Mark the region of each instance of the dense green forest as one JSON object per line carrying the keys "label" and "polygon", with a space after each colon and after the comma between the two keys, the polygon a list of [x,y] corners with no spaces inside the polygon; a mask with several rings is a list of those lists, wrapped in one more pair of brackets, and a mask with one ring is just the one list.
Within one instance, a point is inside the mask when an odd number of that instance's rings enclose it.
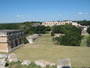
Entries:
{"label": "dense green forest", "polygon": [[84,20],[80,21],[75,21],[82,25],[86,26],[90,26],[90,20]]}
{"label": "dense green forest", "polygon": [[15,29],[13,30],[18,29],[24,31],[25,35],[34,34],[44,34],[48,31],[50,31],[50,27],[46,27],[40,24],[43,22],[23,22],[21,23],[12,23],[4,24],[0,24],[0,30],[7,29],[13,29],[11,30]]}
{"label": "dense green forest", "polygon": [[12,23],[0,24],[0,30],[7,29],[13,29],[11,30],[17,29],[21,30],[28,34],[30,34],[28,33],[32,34],[32,31],[31,30],[33,25],[38,23],[39,24],[42,22],[23,22],[21,23]]}

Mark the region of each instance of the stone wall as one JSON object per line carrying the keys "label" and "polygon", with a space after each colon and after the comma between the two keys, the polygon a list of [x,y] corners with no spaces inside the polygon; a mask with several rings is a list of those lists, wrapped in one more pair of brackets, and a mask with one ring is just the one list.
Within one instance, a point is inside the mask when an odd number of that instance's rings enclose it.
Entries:
{"label": "stone wall", "polygon": [[15,31],[17,30],[1,30],[0,33],[0,52],[9,52],[10,51],[15,47],[19,46],[19,45],[23,44],[22,39],[23,41],[24,33],[21,31],[17,31],[19,30]]}
{"label": "stone wall", "polygon": [[8,43],[0,43],[0,52],[8,52]]}

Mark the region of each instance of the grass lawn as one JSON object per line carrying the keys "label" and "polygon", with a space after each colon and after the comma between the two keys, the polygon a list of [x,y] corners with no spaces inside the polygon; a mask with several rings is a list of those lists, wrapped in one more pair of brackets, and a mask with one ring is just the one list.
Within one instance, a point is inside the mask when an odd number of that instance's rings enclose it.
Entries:
{"label": "grass lawn", "polygon": [[80,46],[87,46],[87,39],[89,36],[89,34],[85,34],[87,35],[84,35],[83,40],[82,38]]}
{"label": "grass lawn", "polygon": [[70,58],[71,60],[72,66],[77,67],[84,67],[82,66],[90,67],[90,47],[80,47],[66,46],[55,45],[52,40],[52,37],[48,34],[44,34],[46,35],[43,35],[35,41],[35,43],[31,45],[32,44],[27,44],[24,46],[20,48],[13,52],[16,53],[19,58],[22,59],[28,59],[32,61],[41,59],[46,60],[53,62],[57,62],[59,59],[66,58]]}

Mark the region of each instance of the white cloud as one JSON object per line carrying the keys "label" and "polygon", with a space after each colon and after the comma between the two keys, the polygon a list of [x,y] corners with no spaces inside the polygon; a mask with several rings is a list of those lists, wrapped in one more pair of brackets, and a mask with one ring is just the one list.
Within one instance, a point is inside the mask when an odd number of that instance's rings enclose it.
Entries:
{"label": "white cloud", "polygon": [[20,14],[16,15],[16,18],[22,19],[27,18],[23,15],[18,15]]}
{"label": "white cloud", "polygon": [[81,15],[87,15],[89,13],[85,12],[79,12],[76,14]]}

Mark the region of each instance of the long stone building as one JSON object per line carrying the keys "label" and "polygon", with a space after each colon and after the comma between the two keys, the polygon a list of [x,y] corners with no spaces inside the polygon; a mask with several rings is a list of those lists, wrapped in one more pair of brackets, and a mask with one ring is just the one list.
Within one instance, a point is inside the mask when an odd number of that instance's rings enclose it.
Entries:
{"label": "long stone building", "polygon": [[0,52],[10,52],[11,51],[20,45],[23,44],[24,33],[22,31],[18,30],[0,30]]}
{"label": "long stone building", "polygon": [[49,22],[44,22],[41,24],[45,26],[49,26],[60,25],[71,24],[75,26],[80,26],[80,24],[76,23],[78,22],[68,21],[61,21],[57,22],[59,21],[53,21],[55,22],[51,21]]}

